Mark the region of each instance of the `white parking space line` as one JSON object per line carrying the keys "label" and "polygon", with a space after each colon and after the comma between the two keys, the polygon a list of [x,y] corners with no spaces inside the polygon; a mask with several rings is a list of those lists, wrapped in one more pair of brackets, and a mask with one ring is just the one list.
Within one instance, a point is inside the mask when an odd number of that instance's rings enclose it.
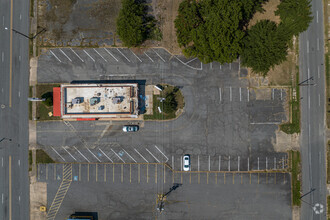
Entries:
{"label": "white parking space line", "polygon": [[107,159],[109,159],[113,164],[113,162],[107,154],[104,153],[106,152],[101,151],[103,150],[99,148],[99,149],[103,155],[107,157]]}
{"label": "white parking space line", "polygon": [[92,49],[106,62],[108,62],[95,48]]}
{"label": "white parking space line", "polygon": [[222,69],[222,65],[220,63],[220,71]]}
{"label": "white parking space line", "polygon": [[4,62],[4,52],[2,52],[2,62]]}
{"label": "white parking space line", "polygon": [[276,157],[274,157],[274,170],[276,170]]}
{"label": "white parking space line", "polygon": [[252,122],[249,124],[254,125],[275,125],[283,123],[281,122]]}
{"label": "white parking space line", "polygon": [[134,147],[134,149],[139,155],[140,156],[148,163],[149,163],[148,160],[147,160],[141,155],[139,151],[137,151]]}
{"label": "white parking space line", "polygon": [[321,102],[320,94],[318,94],[318,103],[320,107],[320,100]]}
{"label": "white parking space line", "polygon": [[67,161],[66,160],[52,147],[51,147],[55,153],[59,156],[60,156],[60,157],[63,161]]}
{"label": "white parking space line", "polygon": [[284,169],[284,158],[282,156],[282,169]]}
{"label": "white parking space line", "polygon": [[[198,171],[200,171],[200,167],[199,158],[199,154],[198,156]],[[181,164],[182,162],[182,157],[181,159]],[[182,163],[181,166],[182,168]]]}
{"label": "white parking space line", "polygon": [[318,65],[318,78],[320,78],[320,69]]}
{"label": "white parking space line", "polygon": [[123,149],[122,150],[136,163],[138,162],[128,153],[128,152]]}
{"label": "white parking space line", "polygon": [[241,103],[242,100],[241,87],[239,89],[240,101]]}
{"label": "white parking space line", "polygon": [[232,67],[232,66],[231,62],[229,65],[230,71]]}
{"label": "white parking space line", "polygon": [[73,157],[73,156],[66,148],[62,146],[63,149],[76,161],[77,161],[75,157]]}
{"label": "white parking space line", "polygon": [[19,17],[21,21],[22,18],[21,13]]}
{"label": "white parking space line", "polygon": [[88,147],[84,147],[99,161],[100,163],[101,161]]}
{"label": "white parking space line", "polygon": [[238,171],[240,171],[240,156],[238,156]]}
{"label": "white parking space line", "polygon": [[130,62],[130,60],[117,48],[116,48],[119,53],[123,56],[124,56],[127,61]]}
{"label": "white parking space line", "polygon": [[266,156],[266,171],[268,168],[268,158]]}
{"label": "white parking space line", "polygon": [[165,163],[169,160],[167,156],[155,145],[155,147],[166,159]]}
{"label": "white parking space line", "polygon": [[2,168],[3,166],[3,156],[2,158]]}
{"label": "white parking space line", "polygon": [[221,156],[219,156],[219,172],[221,169]]}
{"label": "white parking space line", "polygon": [[112,55],[112,58],[116,60],[118,63],[118,59],[109,51],[107,50],[109,49],[105,48],[104,49],[111,57]]}
{"label": "white parking space line", "polygon": [[272,89],[272,100],[274,100],[274,89]]}
{"label": "white parking space line", "polygon": [[167,62],[153,49],[152,49],[155,54],[156,52],[156,54],[163,62]]}
{"label": "white parking space line", "polygon": [[75,146],[73,146],[78,153],[87,161],[90,163],[89,159],[86,158]]}
{"label": "white parking space line", "polygon": [[94,63],[95,61],[93,57],[91,57],[91,55],[84,50],[83,50],[88,57],[91,58]]}
{"label": "white parking space line", "polygon": [[309,41],[307,39],[307,53],[309,53]]}
{"label": "white parking space line", "polygon": [[250,171],[249,162],[249,157],[246,159],[248,159],[247,164],[248,162],[247,166],[248,164],[248,171]]}
{"label": "white parking space line", "polygon": [[317,49],[319,52],[320,47],[319,49],[319,38],[317,38]]}
{"label": "white parking space line", "polygon": [[181,166],[180,167],[182,168],[180,168],[182,172],[183,163],[182,165],[183,157],[182,159],[182,155],[180,160],[181,162]]}
{"label": "white parking space line", "polygon": [[20,160],[18,160],[18,166],[20,166]]}
{"label": "white parking space line", "polygon": [[4,202],[4,196],[2,192],[2,205]]}
{"label": "white parking space line", "polygon": [[318,15],[318,11],[316,11],[316,22],[318,23],[319,22]]}
{"label": "white parking space line", "polygon": [[228,166],[228,171],[230,171],[230,157],[229,155]]}
{"label": "white parking space line", "polygon": [[18,97],[20,97],[20,90],[18,93]]}
{"label": "white parking space line", "polygon": [[230,101],[232,101],[232,87],[230,87]]}
{"label": "white parking space line", "polygon": [[258,163],[257,167],[259,171],[259,156],[257,159]]}
{"label": "white parking space line", "polygon": [[143,53],[153,62],[154,62],[152,58],[145,52]]}
{"label": "white parking space line", "polygon": [[60,62],[63,62],[50,50],[49,50],[52,55]]}
{"label": "white parking space line", "polygon": [[21,56],[19,54],[19,61],[21,61]]}
{"label": "white parking space line", "polygon": [[220,104],[222,100],[222,92],[220,87],[219,90],[219,94]]}
{"label": "white parking space line", "polygon": [[119,159],[125,163],[127,163],[114,151],[111,147],[111,150]]}
{"label": "white parking space line", "polygon": [[210,69],[212,69],[212,63],[210,63]]}
{"label": "white parking space line", "polygon": [[283,97],[282,93],[282,90],[281,88],[280,99],[281,101]]}
{"label": "white parking space line", "polygon": [[172,156],[172,168],[174,171],[174,156]]}
{"label": "white parking space line", "polygon": [[249,92],[249,88],[247,88],[247,100],[249,103],[249,95],[250,97]]}
{"label": "white parking space line", "polygon": [[143,61],[130,49],[131,53],[141,62]]}
{"label": "white parking space line", "polygon": [[146,147],[146,151],[159,163],[161,162],[149,151]]}
{"label": "white parking space line", "polygon": [[208,169],[210,172],[210,156],[209,154],[208,163]]}
{"label": "white parking space line", "polygon": [[191,62],[192,62],[197,59],[197,58],[198,57],[194,58],[186,62],[185,64],[187,64]]}
{"label": "white parking space line", "polygon": [[73,53],[83,62],[85,61],[71,48],[70,48]]}
{"label": "white parking space line", "polygon": [[60,52],[71,62],[73,61],[66,55],[68,54],[63,53],[65,52],[61,50],[63,49],[59,48]]}

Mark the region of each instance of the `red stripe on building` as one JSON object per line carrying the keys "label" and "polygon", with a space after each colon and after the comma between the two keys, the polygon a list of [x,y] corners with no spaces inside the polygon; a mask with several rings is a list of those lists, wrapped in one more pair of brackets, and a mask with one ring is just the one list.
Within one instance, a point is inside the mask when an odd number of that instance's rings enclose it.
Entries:
{"label": "red stripe on building", "polygon": [[53,116],[61,116],[61,88],[59,87],[53,87]]}
{"label": "red stripe on building", "polygon": [[93,121],[97,119],[93,118],[78,118],[75,120],[80,121]]}

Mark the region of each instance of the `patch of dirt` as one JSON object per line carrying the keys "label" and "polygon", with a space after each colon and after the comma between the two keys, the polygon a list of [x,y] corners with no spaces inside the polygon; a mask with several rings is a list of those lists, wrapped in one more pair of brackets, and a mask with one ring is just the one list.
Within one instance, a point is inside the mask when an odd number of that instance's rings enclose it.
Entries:
{"label": "patch of dirt", "polygon": [[46,206],[47,208],[47,183],[43,182],[32,182],[30,185],[30,219],[37,220],[45,220],[46,218],[46,212],[44,212],[40,211],[40,206]]}
{"label": "patch of dirt", "polygon": [[270,88],[265,88],[261,89],[255,89],[256,99],[257,100],[271,100],[272,96],[271,98],[271,92],[272,92]]}
{"label": "patch of dirt", "polygon": [[276,133],[276,139],[272,138],[272,143],[276,152],[285,152],[289,150],[299,150],[299,134],[292,134],[292,135],[284,133],[283,131],[277,130]]}
{"label": "patch of dirt", "polygon": [[278,4],[279,6],[280,0],[270,0],[264,4],[263,4],[262,8],[266,11],[262,12],[259,12],[255,13],[252,19],[250,20],[248,28],[249,28],[257,23],[258,21],[266,19],[276,22],[278,25],[280,22],[280,18],[279,16],[275,16],[275,13],[274,13],[277,9]]}
{"label": "patch of dirt", "polygon": [[296,206],[295,205],[292,209],[292,220],[300,220],[300,207]]}

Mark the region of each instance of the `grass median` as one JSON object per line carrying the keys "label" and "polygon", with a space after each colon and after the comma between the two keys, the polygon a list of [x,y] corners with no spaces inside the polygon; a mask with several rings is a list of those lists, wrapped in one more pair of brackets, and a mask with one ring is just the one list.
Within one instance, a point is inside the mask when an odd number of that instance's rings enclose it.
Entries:
{"label": "grass median", "polygon": [[301,184],[301,179],[300,181],[301,175],[301,163],[300,152],[298,151],[290,151],[289,154],[290,168],[291,174],[292,180],[291,178],[292,196],[292,204],[295,206],[300,206],[301,204],[300,196]]}

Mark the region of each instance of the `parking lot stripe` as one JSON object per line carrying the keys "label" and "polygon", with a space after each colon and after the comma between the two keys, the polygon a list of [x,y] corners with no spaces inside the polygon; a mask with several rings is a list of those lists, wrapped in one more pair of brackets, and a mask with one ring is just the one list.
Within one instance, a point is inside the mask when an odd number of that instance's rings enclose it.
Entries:
{"label": "parking lot stripe", "polygon": [[114,151],[111,147],[111,150],[119,159],[125,163],[125,161]]}
{"label": "parking lot stripe", "polygon": [[81,180],[81,164],[79,164],[79,168],[77,169],[79,169],[78,174],[79,172],[79,178],[78,176],[80,182]]}
{"label": "parking lot stripe", "polygon": [[113,164],[113,162],[107,154],[106,155],[104,151],[103,153],[103,150],[99,148],[99,149],[102,153],[102,154],[106,156],[108,160],[109,159]]}
{"label": "parking lot stripe", "polygon": [[103,49],[114,59],[118,62],[118,59],[109,51],[105,48]]}
{"label": "parking lot stripe", "polygon": [[274,157],[274,170],[276,170],[276,157]]}
{"label": "parking lot stripe", "polygon": [[226,173],[224,173],[224,184],[226,184]]}
{"label": "parking lot stripe", "polygon": [[138,152],[140,151],[137,151],[134,147],[134,149],[139,155],[140,156],[148,163],[150,163]]}
{"label": "parking lot stripe", "polygon": [[87,168],[87,180],[89,183],[89,164],[86,165],[88,165]]}
{"label": "parking lot stripe", "polygon": [[149,154],[159,163],[160,163],[160,161],[146,148],[146,152],[147,150]]}
{"label": "parking lot stripe", "polygon": [[155,164],[155,182],[157,185],[157,164]]}
{"label": "parking lot stripe", "polygon": [[232,101],[232,87],[230,87],[230,101]]}
{"label": "parking lot stripe", "polygon": [[143,53],[153,62],[154,62],[152,58],[145,52]]}
{"label": "parking lot stripe", "polygon": [[222,69],[222,65],[220,63],[220,71]]}
{"label": "parking lot stripe", "polygon": [[165,163],[169,160],[167,156],[155,145],[156,148],[166,159]]}
{"label": "parking lot stripe", "polygon": [[259,171],[259,156],[257,159],[258,165],[258,167],[257,167]]}
{"label": "parking lot stripe", "polygon": [[198,173],[198,184],[200,184],[200,173]]}
{"label": "parking lot stripe", "polygon": [[258,185],[259,183],[259,174],[261,173],[258,173]]}
{"label": "parking lot stripe", "polygon": [[208,185],[209,174],[208,172],[207,175],[207,183]]}
{"label": "parking lot stripe", "polygon": [[249,182],[251,185],[251,172],[250,175],[250,182]]}
{"label": "parking lot stripe", "polygon": [[38,162],[37,171],[37,178],[39,181],[40,177],[39,173],[40,169],[40,164]]}
{"label": "parking lot stripe", "polygon": [[[198,58],[196,57],[186,62],[185,64],[187,64],[191,62],[192,62]],[[221,68],[220,67],[220,69],[221,69]]]}
{"label": "parking lot stripe", "polygon": [[63,52],[65,51],[63,51],[59,48],[60,52],[71,62],[73,61]]}
{"label": "parking lot stripe", "polygon": [[122,150],[136,163],[138,162],[129,154],[123,149]]}
{"label": "parking lot stripe", "polygon": [[280,100],[282,100],[282,90],[281,88],[280,98],[281,96]]}
{"label": "parking lot stripe", "polygon": [[222,92],[220,87],[219,90],[219,94],[220,104],[222,100]]}
{"label": "parking lot stripe", "polygon": [[249,103],[249,88],[247,88],[247,100]]}
{"label": "parking lot stripe", "polygon": [[112,171],[113,175],[113,184],[115,180],[114,176],[115,178],[114,171],[114,163],[113,166],[113,173]]}
{"label": "parking lot stripe", "polygon": [[183,182],[183,177],[181,172],[181,185]]}
{"label": "parking lot stripe", "polygon": [[124,57],[125,57],[125,59],[129,62],[131,61],[117,48],[116,48],[119,53]]}
{"label": "parking lot stripe", "polygon": [[51,145],[51,147],[55,153],[59,156],[60,156],[60,157],[63,161],[67,161],[54,149]]}
{"label": "parking lot stripe", "polygon": [[73,156],[63,145],[62,148],[76,161],[77,161],[75,157],[73,157]]}
{"label": "parking lot stripe", "polygon": [[174,183],[174,178],[175,172],[172,172],[172,183]]}
{"label": "parking lot stripe", "polygon": [[174,156],[172,156],[172,169],[175,170],[174,165]]}
{"label": "parking lot stripe", "polygon": [[212,61],[210,64],[210,69],[212,69]]}
{"label": "parking lot stripe", "polygon": [[232,174],[233,178],[233,184],[235,184],[234,177],[235,173]]}
{"label": "parking lot stripe", "polygon": [[77,151],[83,158],[84,156],[84,159],[88,161],[90,164],[90,162],[78,149],[74,146],[72,147],[76,149],[74,150],[78,150]]}
{"label": "parking lot stripe", "polygon": [[131,182],[131,163],[130,165],[130,184]]}
{"label": "parking lot stripe", "polygon": [[148,164],[147,165],[147,184],[149,181],[149,177]]}
{"label": "parking lot stripe", "polygon": [[229,67],[231,71],[231,66],[232,66],[230,62]]}
{"label": "parking lot stripe", "polygon": [[123,164],[121,164],[121,183],[123,183]]}
{"label": "parking lot stripe", "polygon": [[153,49],[152,49],[155,54],[156,52],[156,54],[163,62],[167,62]]}
{"label": "parking lot stripe", "polygon": [[240,156],[238,156],[238,171],[240,171]]}
{"label": "parking lot stripe", "polygon": [[248,162],[247,161],[248,165],[247,163],[248,166],[248,170],[246,171],[249,171],[249,157],[247,158]]}
{"label": "parking lot stripe", "polygon": [[95,174],[96,178],[96,183],[98,180],[98,164],[95,164],[96,176]]}
{"label": "parking lot stripe", "polygon": [[95,154],[94,156],[94,152],[93,154],[89,148],[85,146],[85,147],[96,159],[100,162],[102,161],[97,157],[96,156]]}
{"label": "parking lot stripe", "polygon": [[284,174],[283,183],[284,185],[285,183],[285,176]]}
{"label": "parking lot stripe", "polygon": [[61,63],[62,61],[50,50],[49,50],[52,55]]}
{"label": "parking lot stripe", "polygon": [[219,156],[219,172],[221,169],[221,156]]}
{"label": "parking lot stripe", "polygon": [[[199,158],[199,154],[198,156],[198,171],[200,171],[200,167]],[[181,172],[182,170],[182,156],[181,158]]]}
{"label": "parking lot stripe", "polygon": [[268,168],[268,158],[266,156],[266,171]]}
{"label": "parking lot stripe", "polygon": [[229,155],[228,166],[228,171],[230,171],[230,157]]}
{"label": "parking lot stripe", "polygon": [[272,98],[274,101],[274,89],[272,89]]}
{"label": "parking lot stripe", "polygon": [[191,183],[191,173],[189,173],[190,177],[189,180],[190,185]]}
{"label": "parking lot stripe", "polygon": [[240,101],[241,102],[242,101],[241,88],[241,86],[239,89]]}
{"label": "parking lot stripe", "polygon": [[140,183],[140,164],[138,164],[138,183]]}
{"label": "parking lot stripe", "polygon": [[94,57],[89,56],[91,55],[89,54],[84,50],[83,50],[88,57],[92,59],[93,63],[94,62],[96,61],[92,58]]}
{"label": "parking lot stripe", "polygon": [[71,47],[70,49],[83,63],[84,61]]}
{"label": "parking lot stripe", "polygon": [[241,184],[243,184],[243,174],[241,172]]}
{"label": "parking lot stripe", "polygon": [[208,160],[209,158],[208,163],[209,161],[208,165],[208,169],[210,172],[210,154],[209,156]]}
{"label": "parking lot stripe", "polygon": [[268,184],[268,173],[266,173],[266,184]]}
{"label": "parking lot stripe", "polygon": [[129,49],[134,56],[141,62],[143,61],[130,49]]}
{"label": "parking lot stripe", "polygon": [[108,62],[95,48],[92,49],[106,62]]}
{"label": "parking lot stripe", "polygon": [[274,173],[274,184],[276,184],[276,173]]}
{"label": "parking lot stripe", "polygon": [[217,173],[215,173],[215,182],[217,185]]}

